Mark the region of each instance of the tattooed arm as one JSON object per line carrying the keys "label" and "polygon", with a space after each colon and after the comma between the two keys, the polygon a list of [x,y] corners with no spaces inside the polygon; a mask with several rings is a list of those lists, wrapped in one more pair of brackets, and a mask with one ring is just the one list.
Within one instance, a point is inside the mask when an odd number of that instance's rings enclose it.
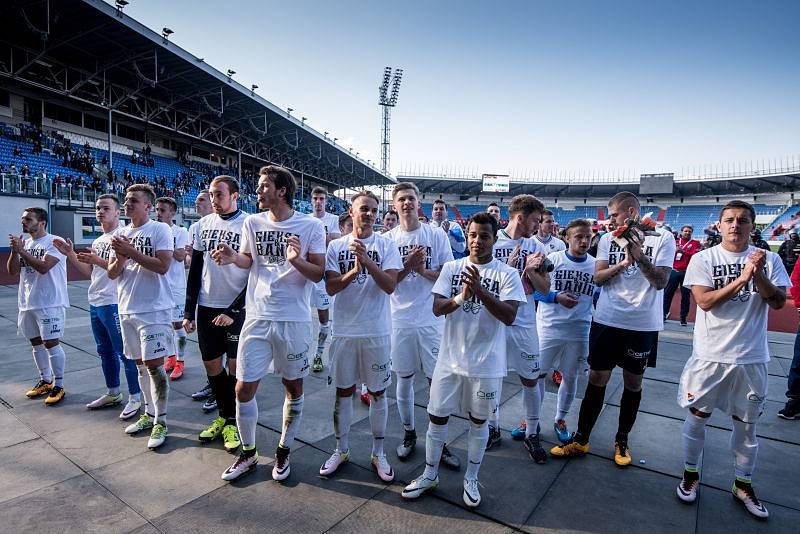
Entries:
{"label": "tattooed arm", "polygon": [[671,274],[672,268],[667,266],[661,267],[654,266],[647,256],[642,255],[638,261],[641,272],[652,286],[657,290],[664,289],[667,285]]}

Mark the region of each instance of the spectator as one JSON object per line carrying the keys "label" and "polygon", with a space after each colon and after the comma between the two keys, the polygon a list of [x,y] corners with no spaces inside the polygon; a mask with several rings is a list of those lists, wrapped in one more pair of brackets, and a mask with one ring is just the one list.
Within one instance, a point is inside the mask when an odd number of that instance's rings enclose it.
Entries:
{"label": "spectator", "polygon": [[433,204],[431,225],[441,228],[447,233],[450,243],[454,258],[458,259],[465,256],[466,246],[466,241],[464,233],[462,229],[459,225],[448,220],[447,215],[448,215],[446,202],[440,199],[436,199]]}
{"label": "spectator", "polygon": [[800,237],[796,231],[791,231],[789,234],[789,239],[784,241],[779,248],[778,253],[782,260],[786,269],[789,273],[793,272],[794,266],[800,254]]}
{"label": "spectator", "polygon": [[[787,401],[783,409],[777,413],[780,418],[789,420],[800,419],[800,330],[798,330],[794,344],[794,353],[788,376],[787,392],[786,393]],[[800,315],[800,262],[796,262],[791,275],[792,286],[789,291],[794,302],[794,306]]]}
{"label": "spectator", "polygon": [[764,240],[762,238],[760,230],[756,229],[752,231],[751,237],[752,243],[755,247],[770,251],[771,249],[768,243]]}
{"label": "spectator", "polygon": [[691,257],[701,250],[702,246],[700,242],[692,238],[693,228],[691,225],[684,225],[681,229],[680,237],[676,241],[676,247],[672,273],[664,292],[663,306],[665,321],[669,316],[672,302],[676,289],[680,288],[681,299],[680,310],[680,324],[684,326],[687,324],[687,318],[689,310],[691,294],[690,289],[683,286],[684,277]]}

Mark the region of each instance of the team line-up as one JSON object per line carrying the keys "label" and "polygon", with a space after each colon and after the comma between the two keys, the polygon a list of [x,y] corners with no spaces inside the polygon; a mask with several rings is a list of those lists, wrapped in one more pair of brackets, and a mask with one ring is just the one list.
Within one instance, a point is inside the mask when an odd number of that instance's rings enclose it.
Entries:
{"label": "team line-up", "polygon": [[[405,434],[395,453],[401,461],[413,455],[417,439],[413,410],[415,373],[423,372],[430,385],[424,471],[402,490],[402,498],[414,499],[437,487],[439,464],[459,470],[461,462],[447,447],[449,416],[464,412],[469,418],[463,500],[469,508],[480,505],[478,474],[486,448],[500,441],[498,418],[503,376],[512,370],[521,380],[524,419],[513,432],[536,464],[549,460],[541,443],[544,376],[556,368],[562,376],[552,428],[560,444],[549,450],[553,459],[586,455],[613,368],[621,367],[624,383],[613,459],[622,468],[632,462],[629,436],[638,412],[645,369],[656,365],[659,332],[664,326],[663,294],[679,251],[670,231],[638,225],[641,204],[633,193],[620,192],[608,201],[609,226],[627,231],[603,234],[594,257],[590,255],[591,223],[580,218],[567,224],[565,241],[536,235],[546,207],[534,195],[516,195],[509,204],[509,224],[501,230],[494,215],[480,212],[470,219],[462,242],[453,242],[444,202],[434,203],[434,221],[428,225],[418,218],[420,195],[414,183],[397,183],[391,195],[399,224],[384,234],[374,233],[380,200],[367,190],[354,194],[349,212],[339,217],[324,211],[327,192],[320,187],[311,192],[315,212],[309,216],[291,209],[297,185],[291,172],[279,166],[262,167],[257,191],[260,213],[248,215],[238,209],[239,183],[230,176],[218,176],[196,202],[203,217],[188,230],[172,223],[178,207],[172,198],[157,198],[147,184],[127,188],[123,210],[131,224],[120,225],[120,201],[113,195],[98,196],[95,213],[104,233],[85,251],[47,231],[47,210],[27,208],[21,218],[23,236],[9,236],[11,251],[7,266],[10,275],[20,275],[18,333],[30,340],[40,379],[26,395],[52,406],[64,399],[65,350],[59,345],[68,306],[66,262],[89,278],[90,316],[108,392],[86,406],[91,409],[122,404],[119,370],[123,368],[130,396],[119,418],[137,420],[125,428],[125,433],[151,432],[147,447],[154,449],[166,442],[170,381],[183,373],[186,334],[195,332],[218,415],[198,437],[206,443],[221,438],[227,451],[239,455],[221,477],[231,482],[256,467],[257,388],[266,373],[280,374],[285,390],[282,431],[271,476],[280,482],[290,476],[290,452],[304,411],[303,378],[323,370],[322,353],[330,336],[328,381],[336,390],[332,416],[337,447],[318,472],[329,477],[352,456],[349,439],[356,388],[366,385],[372,436],[371,463],[380,479],[391,483],[395,475],[384,446],[388,409],[386,391],[395,372],[397,406]],[[758,448],[756,424],[764,408],[767,390],[767,313],[785,306],[789,278],[779,256],[748,243],[756,218],[752,205],[734,200],[722,207],[718,223],[722,243],[692,255],[683,282],[698,303],[692,354],[681,375],[677,401],[687,412],[682,434],[685,471],[676,493],[689,504],[697,499],[706,421],[716,408],[732,417],[733,495],[757,518],[769,517],[751,486]],[[578,377],[588,369],[588,380],[574,433],[564,422],[575,397]],[[312,299],[321,325],[314,357],[312,352]]]}

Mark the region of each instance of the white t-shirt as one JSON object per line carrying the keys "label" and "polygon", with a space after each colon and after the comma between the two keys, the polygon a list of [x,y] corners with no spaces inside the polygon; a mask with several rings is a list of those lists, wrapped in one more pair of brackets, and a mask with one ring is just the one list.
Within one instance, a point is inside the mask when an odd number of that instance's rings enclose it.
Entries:
{"label": "white t-shirt", "polygon": [[189,238],[189,244],[194,247],[194,243],[198,240],[198,234],[197,232],[199,223],[202,218],[197,221],[191,224],[188,230]]}
{"label": "white t-shirt", "polygon": [[[345,337],[368,337],[390,335],[391,319],[389,295],[377,286],[371,274],[362,265],[362,270],[345,289],[338,293],[333,303],[333,323],[332,332],[334,336]],[[396,244],[384,236],[373,233],[370,237],[361,240],[368,254],[381,270],[403,270],[402,260]],[[352,233],[329,242],[326,258],[326,271],[333,271],[343,275],[351,270],[355,264],[355,255],[348,249],[354,238]]]}
{"label": "white t-shirt", "polygon": [[[594,315],[594,322],[618,328],[636,331],[663,331],[663,290],[656,290],[643,275],[636,262],[603,285]],[[648,257],[655,267],[672,267],[675,253],[675,240],[671,233],[659,228],[657,236],[646,236],[642,248],[643,254]],[[612,235],[609,231],[600,238],[597,254],[597,261],[608,261],[609,268],[625,259],[626,249],[619,247],[612,239]]]}
{"label": "white t-shirt", "polygon": [[579,335],[588,339],[589,331],[592,315],[592,300],[595,287],[594,282],[595,258],[588,254],[583,261],[577,262],[569,259],[566,250],[548,254],[548,259],[554,264],[554,270],[549,274],[551,283],[551,291],[570,293],[577,296],[579,302],[574,308],[568,308],[558,303],[539,302],[537,313],[537,326],[540,339],[567,338],[573,338]]}
{"label": "white t-shirt", "polygon": [[234,251],[239,252],[241,247],[243,225],[247,215],[244,211],[240,211],[237,215],[227,220],[214,213],[205,216],[194,224],[196,238],[193,243],[193,249],[204,253],[201,286],[197,303],[202,306],[214,308],[227,308],[241,292],[247,282],[249,271],[232,264],[220,266],[211,258],[210,254],[220,244],[224,243],[230,246]]}
{"label": "white t-shirt", "polygon": [[[117,280],[111,280],[108,276],[107,270],[92,264],[91,280],[88,292],[88,300],[90,305],[98,307],[117,304],[118,300],[117,287]],[[91,247],[94,253],[102,259],[106,261],[110,260],[111,248],[111,239],[125,226],[121,224],[113,230],[101,236],[94,240]]]}
{"label": "white t-shirt", "polygon": [[295,236],[299,237],[301,247],[301,256],[305,257],[309,254],[325,254],[325,236],[323,224],[314,217],[294,211],[291,217],[281,222],[271,220],[269,211],[245,217],[242,229],[242,239],[240,252],[251,255],[253,262],[249,271],[246,301],[247,317],[277,321],[306,322],[310,320],[309,297],[314,284],[294,268],[286,258],[288,238]]}
{"label": "white t-shirt", "polygon": [[[326,236],[330,236],[332,234],[340,235],[341,233],[339,227],[339,219],[336,215],[326,212],[325,212],[322,217],[317,217],[323,224],[325,231]],[[311,214],[316,218],[316,215]]]}
{"label": "white t-shirt", "polygon": [[[446,316],[444,331],[440,347],[437,365],[443,365],[451,373],[476,378],[500,378],[506,375],[506,332],[505,325],[486,310],[479,299],[474,295],[459,308]],[[476,265],[480,275],[482,285],[497,298],[502,301],[518,301],[522,307],[527,300],[518,271],[495,258],[491,262],[483,265]],[[466,257],[445,264],[431,292],[451,299],[462,292],[461,275],[467,265],[475,265]]]}
{"label": "white t-shirt", "polygon": [[[412,270],[398,285],[390,297],[393,328],[422,327],[443,324],[443,317],[438,318],[433,315],[433,296],[431,292],[435,282],[420,275]],[[439,271],[443,264],[454,259],[447,235],[440,229],[421,223],[418,229],[408,232],[402,229],[399,225],[382,236],[395,242],[402,260],[406,258],[414,246],[423,246],[426,250],[425,269]]]}
{"label": "white t-shirt", "polygon": [[55,307],[69,307],[67,288],[66,257],[57,250],[53,244],[54,240],[61,240],[61,238],[49,233],[38,239],[33,239],[29,237],[24,240],[24,250],[37,259],[43,260],[46,255],[58,259],[58,263],[46,273],[41,274],[28,264],[20,256],[20,282],[18,288],[18,311],[23,311]]}
{"label": "white t-shirt", "polygon": [[[174,308],[174,301],[167,274],[161,275],[142,266],[137,262],[127,259],[118,281],[118,291],[119,313],[123,314],[146,313]],[[119,235],[127,237],[136,250],[147,256],[156,257],[156,252],[165,251],[174,252],[174,238],[170,228],[167,224],[149,220],[142,226],[137,228],[130,225],[119,230]],[[109,258],[114,258],[115,254],[112,248]]]}
{"label": "white t-shirt", "polygon": [[562,240],[555,237],[551,235],[544,241],[537,233],[533,236],[536,241],[542,246],[543,250],[545,250],[547,255],[551,253],[566,250],[566,244]]}
{"label": "white t-shirt", "polygon": [[[520,253],[518,257],[517,265],[513,266],[518,272],[521,278],[524,269],[527,256],[538,252],[545,254],[544,250],[536,239],[532,238],[511,239],[510,235],[505,230],[499,229],[497,235],[497,239],[493,250],[495,258],[504,263],[510,257],[517,245],[520,245]],[[536,334],[536,310],[533,292],[526,297],[526,303],[519,306],[516,318],[512,325],[532,328]]]}
{"label": "white t-shirt", "polygon": [[[701,360],[732,364],[743,364],[769,362],[769,350],[767,340],[768,304],[758,293],[752,278],[733,298],[707,311],[697,308],[693,340],[693,357]],[[731,283],[741,274],[748,257],[756,248],[751,244],[745,252],[739,253],[727,251],[720,244],[698,253],[691,258],[684,280],[684,286],[690,288],[695,285],[719,289]],[[781,259],[777,254],[767,251],[765,271],[770,282],[777,287],[790,287],[791,283]]]}
{"label": "white t-shirt", "polygon": [[[182,261],[177,261],[173,256],[167,275],[168,281],[170,285],[176,305],[183,306],[186,296],[186,274],[185,263]],[[176,224],[172,224],[171,231],[173,236],[174,250],[184,250],[185,246],[189,244],[189,235],[187,229]]]}

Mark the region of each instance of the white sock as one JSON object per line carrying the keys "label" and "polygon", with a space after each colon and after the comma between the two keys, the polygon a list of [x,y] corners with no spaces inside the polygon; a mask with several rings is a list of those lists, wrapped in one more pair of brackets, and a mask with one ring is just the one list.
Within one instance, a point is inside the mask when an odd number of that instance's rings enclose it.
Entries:
{"label": "white sock", "polygon": [[465,479],[471,480],[478,478],[478,472],[480,468],[488,439],[489,433],[488,425],[485,423],[481,425],[477,425],[471,421],[468,433],[468,464],[465,474]]}
{"label": "white sock", "polygon": [[166,426],[166,420],[169,391],[169,383],[166,372],[162,365],[155,368],[147,368],[150,378],[151,393],[154,406],[154,424],[161,424]]}
{"label": "white sock", "polygon": [[372,454],[378,456],[384,454],[384,441],[388,415],[388,402],[385,393],[379,396],[372,396],[369,408],[369,417],[373,439]]}
{"label": "white sock", "polygon": [[497,429],[499,429],[500,404],[499,399],[500,393],[498,390],[498,397],[495,402],[495,406],[493,412],[489,416],[488,420],[488,424]]}
{"label": "white sock", "polygon": [[296,399],[285,398],[283,409],[283,428],[279,445],[286,448],[291,448],[295,439],[295,435],[300,425],[304,401],[304,394]]}
{"label": "white sock", "polygon": [[137,364],[138,380],[140,386],[141,394],[144,404],[144,411],[148,416],[153,417],[155,406],[154,408],[151,389],[151,384],[145,364]]}
{"label": "white sock", "polygon": [[330,335],[331,328],[329,321],[328,323],[320,324],[318,339],[317,356],[322,355],[323,354],[326,341]]}
{"label": "white sock", "polygon": [[185,354],[185,350],[187,345],[187,335],[185,330],[182,326],[181,328],[175,330],[176,338],[176,349],[177,361],[184,361]]}
{"label": "white sock", "polygon": [[46,350],[49,356],[50,366],[54,375],[54,386],[63,387],[63,382],[66,359],[65,352],[60,344]]}
{"label": "white sock", "polygon": [[256,399],[254,398],[246,402],[240,402],[237,398],[236,405],[236,419],[242,445],[244,449],[251,449],[255,447],[256,437],[256,428],[258,417],[258,407]]}
{"label": "white sock", "polygon": [[353,400],[351,396],[345,397],[339,397],[337,394],[334,409],[334,428],[337,445],[337,449],[343,452],[349,450],[349,433],[352,421],[353,413]]}
{"label": "white sock", "polygon": [[36,345],[32,347],[32,351],[35,362],[40,375],[40,379],[46,382],[53,383],[53,374],[50,363],[49,355],[45,347],[42,343],[41,345]]}
{"label": "white sock", "polygon": [[542,401],[540,390],[543,390],[543,381],[539,380],[536,385],[531,387],[523,386],[522,391],[522,398],[525,411],[526,428],[525,433],[525,437],[537,434],[538,430],[541,410]]}
{"label": "white sock", "polygon": [[407,377],[402,377],[398,375],[396,389],[396,401],[401,421],[406,432],[415,430],[415,424],[413,408],[414,408],[414,392],[413,388],[414,380],[414,375]]}
{"label": "white sock", "polygon": [[756,427],[755,423],[746,423],[733,419],[733,431],[731,435],[730,442],[731,449],[734,455],[735,465],[735,475],[737,479],[746,482],[750,482],[755,467],[758,448],[758,442],[756,436]]}
{"label": "white sock", "polygon": [[368,389],[366,385],[367,384],[362,384],[361,387],[361,394],[364,395],[368,393]]}
{"label": "white sock", "polygon": [[438,476],[438,470],[443,448],[447,439],[448,429],[448,424],[440,425],[430,422],[428,428],[426,436],[426,465],[423,476],[432,480]]}
{"label": "white sock", "polygon": [[562,372],[562,382],[558,390],[557,401],[557,407],[555,420],[556,424],[560,420],[565,420],[576,395],[578,375],[576,374],[568,375]]}
{"label": "white sock", "polygon": [[705,438],[707,418],[697,416],[689,411],[683,425],[682,435],[682,439],[685,467],[686,471],[694,471],[699,470],[699,462],[703,450]]}

